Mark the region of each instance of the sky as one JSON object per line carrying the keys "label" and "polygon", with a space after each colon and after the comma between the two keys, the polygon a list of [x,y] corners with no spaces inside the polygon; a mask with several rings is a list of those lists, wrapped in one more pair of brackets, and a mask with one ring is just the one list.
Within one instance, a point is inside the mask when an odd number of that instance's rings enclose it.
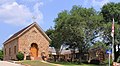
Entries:
{"label": "sky", "polygon": [[[0,48],[4,47],[3,46],[3,42],[6,40],[15,33],[22,29],[30,24],[35,21],[36,22],[40,25],[41,28],[45,31],[50,28],[53,27],[54,27],[54,19],[57,18],[57,14],[64,10],[69,10],[71,9],[73,5],[80,5],[87,8],[93,7],[96,11],[100,11],[100,8],[105,4],[111,2],[120,2],[120,0],[0,0]],[[32,18],[34,17],[35,19]]]}

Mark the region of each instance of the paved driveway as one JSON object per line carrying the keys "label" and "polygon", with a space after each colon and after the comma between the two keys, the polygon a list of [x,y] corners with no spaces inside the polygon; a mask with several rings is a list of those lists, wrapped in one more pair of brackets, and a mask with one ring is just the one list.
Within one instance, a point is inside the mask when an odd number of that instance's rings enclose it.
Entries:
{"label": "paved driveway", "polygon": [[9,62],[5,61],[0,61],[0,66],[24,66],[22,65],[21,65]]}

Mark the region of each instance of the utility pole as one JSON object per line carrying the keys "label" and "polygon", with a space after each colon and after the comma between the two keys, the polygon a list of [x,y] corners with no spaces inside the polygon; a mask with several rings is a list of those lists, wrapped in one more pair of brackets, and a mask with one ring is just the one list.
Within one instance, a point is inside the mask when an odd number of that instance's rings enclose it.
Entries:
{"label": "utility pole", "polygon": [[114,62],[114,19],[113,17],[112,28],[112,34],[111,32],[112,40],[112,62]]}
{"label": "utility pole", "polygon": [[113,35],[112,42],[112,62],[114,62],[114,37]]}

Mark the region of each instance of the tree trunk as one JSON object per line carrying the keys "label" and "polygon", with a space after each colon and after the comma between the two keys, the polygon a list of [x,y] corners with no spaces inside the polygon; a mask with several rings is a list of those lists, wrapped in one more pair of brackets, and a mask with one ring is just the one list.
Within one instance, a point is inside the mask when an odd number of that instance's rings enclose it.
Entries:
{"label": "tree trunk", "polygon": [[82,53],[79,49],[79,64],[81,64],[82,59],[81,58],[82,54],[81,56]]}
{"label": "tree trunk", "polygon": [[73,49],[72,51],[71,49],[72,55],[71,61],[74,62],[75,60],[75,49]]}
{"label": "tree trunk", "polygon": [[59,61],[59,57],[60,53],[59,54],[59,49],[56,49],[56,61],[54,62]]}

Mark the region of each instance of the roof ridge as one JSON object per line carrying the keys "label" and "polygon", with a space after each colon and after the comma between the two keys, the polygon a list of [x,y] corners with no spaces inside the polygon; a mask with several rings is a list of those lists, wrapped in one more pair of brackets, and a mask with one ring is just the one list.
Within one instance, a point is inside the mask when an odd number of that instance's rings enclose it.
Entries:
{"label": "roof ridge", "polygon": [[37,23],[38,22],[33,22],[33,23],[22,29],[14,34],[7,40],[2,44],[6,44],[6,43],[11,41],[23,34],[25,32],[27,32],[25,31],[31,28],[31,27],[35,25],[39,30],[41,33],[42,31],[42,33],[47,40],[50,41],[52,40],[46,35],[46,34],[43,30]]}
{"label": "roof ridge", "polygon": [[21,33],[26,29],[32,25],[37,23],[35,22],[33,22],[33,23],[29,25],[24,28],[23,28],[15,33],[4,42],[5,43],[11,39],[15,37]]}

